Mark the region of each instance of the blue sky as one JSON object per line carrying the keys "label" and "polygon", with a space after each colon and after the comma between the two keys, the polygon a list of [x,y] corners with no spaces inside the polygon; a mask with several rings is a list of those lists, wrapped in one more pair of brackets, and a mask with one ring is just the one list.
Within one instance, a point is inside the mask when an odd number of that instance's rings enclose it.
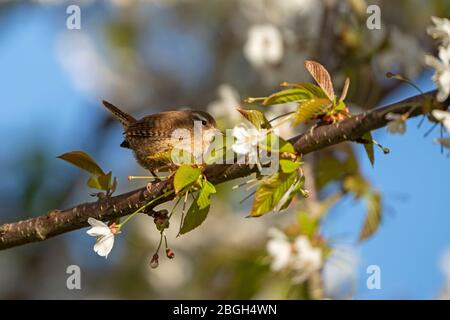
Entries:
{"label": "blue sky", "polygon": [[[440,153],[440,149],[431,139],[439,134],[437,129],[428,139],[422,136],[430,125],[427,121],[421,129],[417,129],[417,120],[408,122],[408,130],[406,136],[394,136],[387,134],[385,128],[375,132],[375,139],[391,149],[391,154],[385,155],[376,149],[376,163],[373,169],[367,161],[362,146],[357,150],[362,159],[363,171],[376,187],[383,192],[383,203],[386,208],[383,224],[378,233],[372,238],[358,246],[361,257],[357,298],[406,298],[429,299],[436,296],[444,280],[438,265],[441,254],[450,246],[450,215],[448,198],[450,171],[450,159]],[[85,122],[81,126],[72,119],[90,119],[93,111],[75,89],[57,61],[54,48],[57,31],[47,10],[32,14],[27,10],[15,10],[2,24],[3,31],[0,40],[0,87],[2,91],[2,105],[0,109],[0,133],[3,138],[0,148],[0,163],[11,158],[10,150],[17,154],[29,147],[23,140],[43,142],[50,151],[56,155],[79,145],[88,138],[86,129],[93,123]],[[331,236],[342,235],[351,242],[356,238],[364,217],[364,207],[347,199],[334,208],[327,219],[324,230]],[[380,265],[382,274],[382,290],[367,290],[365,284],[367,266],[372,264]],[[387,99],[389,103],[417,93],[414,89],[406,87]],[[432,89],[430,74],[425,74],[418,83],[424,90]],[[13,173],[6,173],[7,179],[13,179]]]}

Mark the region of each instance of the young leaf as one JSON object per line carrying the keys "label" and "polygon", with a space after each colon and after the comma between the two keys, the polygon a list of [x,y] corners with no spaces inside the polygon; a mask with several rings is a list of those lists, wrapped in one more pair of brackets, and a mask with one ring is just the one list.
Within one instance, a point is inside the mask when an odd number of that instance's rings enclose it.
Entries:
{"label": "young leaf", "polygon": [[311,75],[317,83],[323,90],[327,96],[330,101],[334,101],[335,97],[332,80],[330,75],[326,69],[319,63],[311,60],[306,60],[304,64],[306,68]]}
{"label": "young leaf", "polygon": [[258,187],[256,191],[251,211],[249,216],[257,217],[262,215],[274,209],[285,193],[286,193],[297,178],[297,174],[298,173],[294,172],[289,174],[283,173],[277,173],[265,179],[262,185]]}
{"label": "young leaf", "polygon": [[201,180],[201,188],[188,211],[182,225],[179,233],[184,234],[196,228],[201,225],[206,218],[209,211],[210,205],[210,198],[211,194],[216,193],[216,189],[210,182]]}
{"label": "young leaf", "polygon": [[262,128],[267,129],[271,127],[270,123],[269,122],[261,111],[257,110],[247,110],[239,108],[237,108],[238,113],[239,112],[250,122],[258,129]]}
{"label": "young leaf", "polygon": [[325,113],[330,110],[332,104],[329,100],[325,99],[314,98],[299,104],[299,105],[294,118],[293,125],[296,125],[303,122],[307,121]]}
{"label": "young leaf", "polygon": [[288,89],[277,92],[273,94],[268,97],[263,101],[263,105],[266,106],[277,104],[281,104],[291,102],[299,102],[307,100],[313,97],[309,91],[302,88],[291,88],[293,89]]}
{"label": "young leaf", "polygon": [[96,176],[101,176],[105,175],[104,171],[100,167],[88,154],[82,151],[71,151],[73,152],[66,153],[57,157],[68,162],[92,174]]}
{"label": "young leaf", "polygon": [[292,201],[292,200],[296,194],[300,191],[304,184],[305,180],[304,176],[301,177],[296,179],[293,185],[288,190],[276,206],[275,211],[281,211],[287,209]]}
{"label": "young leaf", "polygon": [[282,172],[287,173],[291,173],[297,170],[301,164],[300,162],[295,162],[291,160],[284,159],[280,159],[279,162]]}
{"label": "young leaf", "polygon": [[189,165],[181,165],[177,170],[174,177],[174,185],[175,193],[178,193],[187,187],[192,185],[192,184],[196,182],[201,174],[201,169],[199,168],[195,168]]}
{"label": "young leaf", "polygon": [[339,101],[339,103],[342,103],[345,99],[347,95],[350,84],[350,79],[348,78],[346,78],[344,83],[344,87],[343,87],[341,95]]}
{"label": "young leaf", "polygon": [[111,171],[106,174],[98,176],[92,175],[89,179],[87,183],[89,187],[96,189],[108,191],[108,190],[112,190],[113,185],[112,185],[111,181],[112,177],[112,173]]}
{"label": "young leaf", "polygon": [[212,185],[209,181],[203,180],[205,181],[202,180],[201,184],[201,188],[198,195],[198,199],[197,201],[199,209],[203,209],[209,206],[210,204],[210,195],[216,193],[216,190],[213,184]]}
{"label": "young leaf", "polygon": [[373,139],[371,133],[372,132],[366,132],[361,138],[369,142],[363,144],[367,155],[369,159],[372,166],[374,166],[375,159],[374,156],[374,150]]}
{"label": "young leaf", "polygon": [[299,83],[301,84],[297,84],[293,87],[306,90],[311,94],[311,98],[316,97],[314,98],[319,98],[328,99],[327,95],[322,88],[312,83]]}
{"label": "young leaf", "polygon": [[381,195],[377,192],[371,192],[367,197],[367,209],[368,209],[365,221],[362,228],[359,236],[359,240],[361,241],[365,240],[374,234],[377,230],[382,220],[382,214]]}

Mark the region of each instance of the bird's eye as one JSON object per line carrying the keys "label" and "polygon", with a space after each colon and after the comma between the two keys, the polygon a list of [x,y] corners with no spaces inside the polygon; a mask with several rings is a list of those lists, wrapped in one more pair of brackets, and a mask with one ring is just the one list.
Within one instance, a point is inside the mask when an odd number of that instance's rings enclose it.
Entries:
{"label": "bird's eye", "polygon": [[205,126],[207,125],[207,121],[206,120],[202,120],[202,125]]}

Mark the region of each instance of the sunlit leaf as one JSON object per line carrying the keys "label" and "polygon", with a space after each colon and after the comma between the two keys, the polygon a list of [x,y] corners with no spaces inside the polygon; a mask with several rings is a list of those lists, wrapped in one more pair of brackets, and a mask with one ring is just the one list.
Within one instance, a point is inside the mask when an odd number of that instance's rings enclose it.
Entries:
{"label": "sunlit leaf", "polygon": [[295,162],[291,160],[284,159],[280,159],[279,162],[282,172],[287,173],[291,173],[297,170],[301,164],[300,162]]}
{"label": "sunlit leaf", "polygon": [[382,220],[382,214],[381,195],[377,192],[372,192],[367,195],[367,214],[362,228],[359,236],[359,240],[361,241],[365,240],[374,234],[378,229]]}
{"label": "sunlit leaf", "polygon": [[332,80],[330,75],[326,69],[319,63],[311,60],[306,60],[304,64],[306,68],[311,75],[317,83],[323,90],[327,96],[330,101],[334,101],[335,97]]}
{"label": "sunlit leaf", "polygon": [[87,183],[88,186],[95,189],[104,190],[106,191],[112,189],[113,185],[111,183],[112,176],[112,172],[111,171],[107,174],[96,176],[94,175],[90,177]]}
{"label": "sunlit leaf", "polygon": [[201,188],[199,192],[197,200],[199,209],[203,209],[210,205],[210,195],[216,193],[216,190],[213,184],[208,181],[204,180],[201,183]]}
{"label": "sunlit leaf", "polygon": [[184,234],[196,228],[202,224],[206,218],[209,211],[210,205],[210,195],[216,192],[215,186],[209,182],[204,180],[200,180],[201,188],[197,194],[184,219],[179,233]]}
{"label": "sunlit leaf", "polygon": [[285,194],[279,202],[276,207],[280,208],[279,209],[275,211],[281,211],[287,209],[295,196],[302,188],[304,184],[305,180],[304,176],[300,176],[302,177],[296,179],[293,185]]}
{"label": "sunlit leaf", "polygon": [[311,94],[311,98],[316,97],[314,98],[319,98],[328,99],[327,95],[323,90],[323,89],[316,85],[312,83],[302,83],[294,85],[295,88],[298,88],[306,90]]}
{"label": "sunlit leaf", "polygon": [[324,114],[332,108],[332,104],[329,100],[325,99],[314,98],[299,104],[294,118],[293,125],[296,125],[300,123],[305,122],[318,116]]}
{"label": "sunlit leaf", "polygon": [[297,178],[297,174],[298,173],[294,172],[289,174],[283,173],[276,173],[269,177],[265,178],[263,184],[258,187],[256,191],[251,211],[249,216],[257,217],[262,215],[270,211],[272,211],[281,199],[293,184]]}
{"label": "sunlit leaf", "polygon": [[187,187],[192,185],[193,184],[197,181],[201,174],[201,169],[199,168],[195,168],[189,165],[181,165],[177,170],[174,177],[174,188],[176,193],[178,193]]}
{"label": "sunlit leaf", "polygon": [[312,98],[312,94],[308,90],[301,88],[291,88],[293,89],[288,89],[277,92],[273,94],[268,97],[263,101],[263,105],[268,106],[268,105],[281,104],[291,102],[301,102]]}
{"label": "sunlit leaf", "polygon": [[237,107],[237,111],[238,111],[250,122],[257,128],[260,129],[262,128],[267,129],[271,127],[270,123],[269,122],[261,111],[257,110],[249,110],[238,108]]}
{"label": "sunlit leaf", "polygon": [[57,157],[68,162],[94,175],[99,176],[105,175],[104,171],[100,167],[88,154],[82,151],[72,151],[59,156]]}

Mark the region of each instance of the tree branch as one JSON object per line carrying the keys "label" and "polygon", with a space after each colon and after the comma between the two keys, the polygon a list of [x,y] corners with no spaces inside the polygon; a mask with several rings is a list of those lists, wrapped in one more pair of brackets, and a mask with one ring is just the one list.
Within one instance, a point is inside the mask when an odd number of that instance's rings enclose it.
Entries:
{"label": "tree branch", "polygon": [[[150,190],[143,188],[95,202],[81,204],[66,210],[53,210],[47,214],[19,222],[8,223],[0,225],[0,250],[9,248],[33,242],[41,241],[57,235],[88,226],[87,219],[91,217],[101,220],[107,221],[130,214],[149,201],[159,197],[172,188],[172,180],[167,180],[154,184]],[[371,110],[337,123],[318,127],[311,131],[290,139],[298,153],[303,155],[346,141],[354,141],[366,133],[385,126],[388,122],[384,117],[389,112],[404,114],[414,108],[411,117],[424,114],[431,109],[445,109],[449,103],[439,103],[435,100],[436,90],[407,99],[388,106]],[[245,165],[216,165],[207,166],[204,173],[213,184],[217,184],[249,175],[256,171],[255,167],[251,169]],[[151,209],[162,203],[172,200],[175,196],[172,194],[153,202]],[[426,101],[430,101],[428,110],[424,106]]]}

